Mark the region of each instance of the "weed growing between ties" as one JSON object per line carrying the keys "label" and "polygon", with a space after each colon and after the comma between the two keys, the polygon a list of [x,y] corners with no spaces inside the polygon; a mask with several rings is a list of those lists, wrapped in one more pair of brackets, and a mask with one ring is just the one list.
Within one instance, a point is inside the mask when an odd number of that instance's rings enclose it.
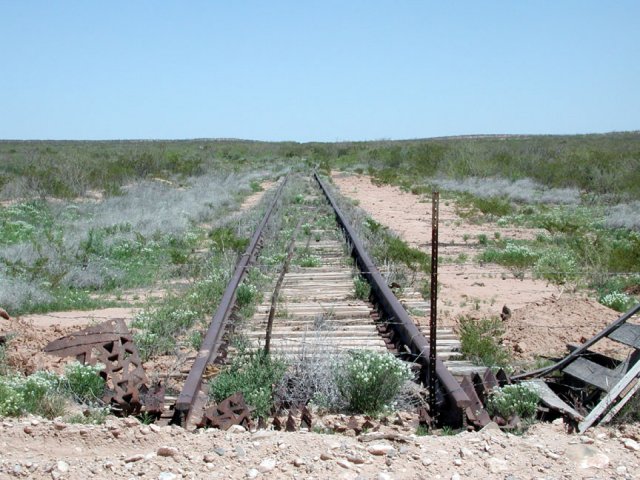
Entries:
{"label": "weed growing between ties", "polygon": [[364,301],[368,301],[370,297],[371,293],[371,287],[369,283],[364,278],[360,277],[354,277],[354,297]]}
{"label": "weed growing between ties", "polygon": [[510,359],[506,350],[500,343],[501,337],[504,332],[500,319],[496,318],[475,319],[468,317],[460,317],[459,322],[459,332],[462,352],[465,357],[478,364],[493,368],[495,367],[504,368],[509,365]]}
{"label": "weed growing between ties", "polygon": [[266,354],[261,350],[255,351],[242,351],[235,356],[231,364],[224,369],[210,384],[209,391],[213,400],[219,402],[238,392],[242,393],[247,404],[254,408],[252,413],[255,418],[269,416],[273,403],[273,386],[279,383],[285,373],[286,365],[283,361]]}

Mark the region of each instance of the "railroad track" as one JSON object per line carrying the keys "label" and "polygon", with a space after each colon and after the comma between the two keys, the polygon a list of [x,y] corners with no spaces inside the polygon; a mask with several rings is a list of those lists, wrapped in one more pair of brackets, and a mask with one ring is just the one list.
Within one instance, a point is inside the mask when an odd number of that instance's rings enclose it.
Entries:
{"label": "railroad track", "polygon": [[[260,251],[265,243],[264,233],[278,208],[284,209],[287,205],[281,205],[287,179],[281,182],[245,253],[241,257],[184,383],[181,393],[175,400],[173,421],[191,428],[199,422],[207,402],[207,372],[226,355],[233,356],[237,351],[229,344],[230,334],[243,338],[247,349],[264,349],[266,343],[270,352],[289,360],[337,354],[356,349],[389,351],[412,363],[425,385],[429,352],[428,341],[390,289],[373,263],[321,178],[315,175],[306,186],[304,197],[297,193],[299,220],[295,230],[284,229],[275,236],[281,246],[287,244],[287,254],[282,264],[275,269],[261,261]],[[440,402],[455,418],[470,404],[469,398],[442,360],[451,365],[460,357],[458,340],[451,330],[440,329],[437,350],[439,358],[436,373],[439,387],[442,393]],[[237,290],[252,265],[268,274],[270,279],[264,285],[262,295],[263,301],[258,304],[253,317],[239,324],[230,321],[233,313]],[[364,280],[369,284],[370,298],[357,298],[355,284]],[[429,307],[427,303],[409,291],[409,300],[414,306]]]}

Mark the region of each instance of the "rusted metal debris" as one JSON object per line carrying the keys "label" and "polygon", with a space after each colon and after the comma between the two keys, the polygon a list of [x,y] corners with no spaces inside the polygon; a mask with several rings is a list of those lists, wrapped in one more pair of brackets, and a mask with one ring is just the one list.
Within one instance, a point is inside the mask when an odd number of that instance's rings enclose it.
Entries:
{"label": "rusted metal debris", "polygon": [[100,372],[107,385],[103,401],[112,406],[114,413],[121,413],[127,415],[140,413],[143,406],[151,413],[161,412],[163,407],[164,388],[155,385],[150,390],[147,386],[148,381],[143,368],[139,353],[131,335],[123,319],[114,319],[84,329],[50,342],[43,350],[47,353],[61,357],[74,356],[79,362],[91,365],[102,364],[105,368]]}
{"label": "rusted metal debris", "polygon": [[207,409],[199,426],[200,427],[209,427],[218,428],[223,430],[227,430],[234,425],[239,425],[244,427],[248,430],[252,428],[253,424],[251,417],[251,412],[245,401],[243,394],[238,392],[219,403]]}

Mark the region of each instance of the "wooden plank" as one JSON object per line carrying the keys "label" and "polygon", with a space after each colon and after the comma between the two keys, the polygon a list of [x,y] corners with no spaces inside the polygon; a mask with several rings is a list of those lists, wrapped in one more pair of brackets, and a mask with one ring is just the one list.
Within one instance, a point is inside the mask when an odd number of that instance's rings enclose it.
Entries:
{"label": "wooden plank", "polygon": [[640,325],[625,323],[608,335],[608,338],[640,350]]}
{"label": "wooden plank", "polygon": [[535,379],[525,382],[534,385],[538,393],[543,404],[563,414],[568,416],[577,421],[581,421],[585,418],[559,397],[551,389],[542,379]]}
{"label": "wooden plank", "polygon": [[[618,401],[618,397],[627,389],[628,385],[640,375],[640,361],[634,364],[627,373],[608,393],[578,426],[578,431],[583,432],[591,426],[610,408],[615,404],[616,411],[620,409],[632,396],[628,392]],[[634,387],[637,390],[640,383],[639,381]]]}
{"label": "wooden plank", "polygon": [[589,384],[608,392],[620,381],[621,375],[615,371],[602,366],[584,358],[580,357],[562,369],[562,371]]}

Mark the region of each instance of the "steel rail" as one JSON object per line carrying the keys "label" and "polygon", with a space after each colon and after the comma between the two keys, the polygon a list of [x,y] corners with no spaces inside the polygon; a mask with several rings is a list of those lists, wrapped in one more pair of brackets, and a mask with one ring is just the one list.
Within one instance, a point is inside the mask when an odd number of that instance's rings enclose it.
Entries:
{"label": "steel rail", "polygon": [[232,277],[225,290],[210,324],[209,328],[175,405],[175,410],[185,419],[197,397],[205,370],[210,361],[215,358],[221,344],[226,324],[235,304],[237,289],[243,279],[248,267],[258,252],[264,230],[280,198],[288,177],[284,178],[261,222],[254,233],[245,253],[240,257]]}
{"label": "steel rail", "polygon": [[[346,219],[329,190],[318,174],[314,172],[314,177],[320,186],[322,191],[334,210],[338,222],[353,247],[352,253],[363,275],[369,282],[380,307],[388,318],[395,319],[392,327],[404,343],[411,351],[422,365],[427,366],[429,361],[429,343],[410,317],[387,284],[366,251],[357,234]],[[436,358],[436,375],[448,396],[457,408],[464,409],[470,405],[471,401],[458,382],[440,359]]]}

